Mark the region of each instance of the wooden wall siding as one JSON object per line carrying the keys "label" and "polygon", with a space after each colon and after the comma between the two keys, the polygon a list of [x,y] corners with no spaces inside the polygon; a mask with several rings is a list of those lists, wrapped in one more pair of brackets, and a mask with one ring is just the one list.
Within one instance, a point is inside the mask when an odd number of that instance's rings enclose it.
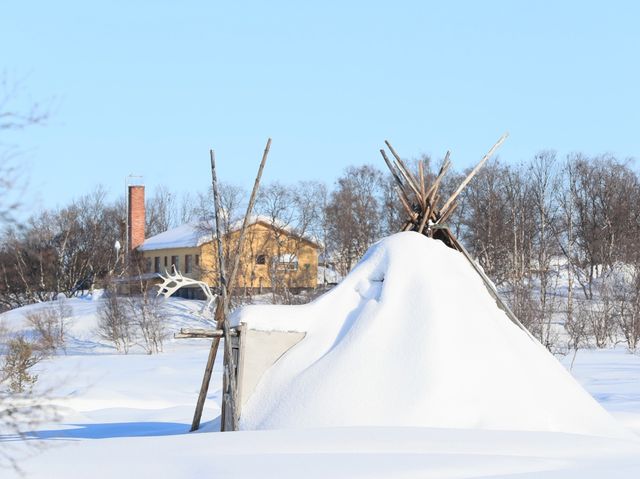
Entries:
{"label": "wooden wall siding", "polygon": [[[316,288],[317,278],[319,248],[315,244],[284,231],[272,227],[265,223],[259,222],[248,226],[247,236],[241,257],[236,286],[240,288],[271,288],[274,277],[279,284],[285,284],[290,288]],[[168,257],[169,265],[171,256],[180,255],[180,270],[183,275],[204,281],[213,286],[217,286],[218,281],[217,264],[217,254],[212,241],[198,247],[165,249],[142,252],[145,258],[150,258],[153,267],[153,257],[161,256],[161,273],[164,263],[164,256]],[[272,260],[281,256],[294,254],[298,261],[298,270],[291,270],[272,267]],[[240,232],[232,232],[223,239],[223,248],[229,259],[231,251],[235,251]],[[193,261],[194,267],[191,273],[184,273],[186,254],[200,255],[199,265],[195,267],[195,256]],[[266,255],[266,264],[256,264],[256,258],[260,255]]]}

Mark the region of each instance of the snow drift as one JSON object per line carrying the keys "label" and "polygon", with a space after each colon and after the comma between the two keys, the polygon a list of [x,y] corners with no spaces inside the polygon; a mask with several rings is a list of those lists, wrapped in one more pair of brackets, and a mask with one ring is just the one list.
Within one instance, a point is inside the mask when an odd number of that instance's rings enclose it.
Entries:
{"label": "snow drift", "polygon": [[554,431],[616,437],[629,435],[571,376],[551,354],[511,322],[497,306],[479,277],[462,255],[439,242],[411,231],[388,237],[374,245],[354,269],[337,287],[310,304],[298,306],[248,306],[238,311],[231,320],[255,329],[306,331],[306,337],[278,360],[265,374],[241,411],[242,430],[342,426],[409,426],[513,430]]}

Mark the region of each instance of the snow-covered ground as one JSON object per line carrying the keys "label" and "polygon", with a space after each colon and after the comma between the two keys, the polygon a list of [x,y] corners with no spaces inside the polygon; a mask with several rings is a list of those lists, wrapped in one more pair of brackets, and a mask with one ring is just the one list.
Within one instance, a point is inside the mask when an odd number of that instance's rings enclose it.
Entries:
{"label": "snow-covered ground", "polygon": [[[198,433],[188,433],[208,351],[207,340],[169,340],[162,355],[138,354],[121,355],[95,337],[96,311],[101,299],[70,299],[74,314],[67,351],[38,365],[40,390],[46,391],[59,409],[59,420],[30,432],[27,442],[10,437],[0,438],[1,447],[19,457],[31,456],[21,462],[28,478],[74,478],[155,477],[170,478],[217,477],[256,477],[408,477],[425,478],[498,477],[591,478],[640,477],[640,441],[611,439],[562,433],[411,427],[364,427],[250,431],[219,433],[216,418],[219,414],[221,357],[218,361],[204,413],[204,428]],[[572,373],[595,398],[624,425],[640,435],[640,358],[621,349],[579,351]],[[173,313],[171,329],[176,332],[180,327],[203,327],[207,322],[197,316],[201,306],[198,302],[176,299],[167,304]],[[24,328],[24,312],[44,306],[36,305],[2,314],[2,321],[12,330]],[[9,469],[0,470],[0,477],[20,477]],[[36,452],[28,444],[45,446]],[[568,366],[571,357],[562,360]]]}

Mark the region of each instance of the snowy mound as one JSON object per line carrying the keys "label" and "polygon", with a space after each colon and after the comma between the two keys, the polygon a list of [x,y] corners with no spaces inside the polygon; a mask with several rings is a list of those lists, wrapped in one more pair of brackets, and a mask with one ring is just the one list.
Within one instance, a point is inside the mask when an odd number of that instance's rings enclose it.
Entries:
{"label": "snowy mound", "polygon": [[553,431],[619,437],[628,434],[571,376],[551,354],[511,322],[497,306],[478,276],[462,255],[439,242],[411,232],[392,235],[373,246],[353,271],[334,289],[310,304],[299,306],[248,306],[239,311],[232,319],[253,329],[306,331],[306,337],[277,361],[265,374],[242,410],[241,429],[265,429],[342,426],[409,426],[514,430]]}

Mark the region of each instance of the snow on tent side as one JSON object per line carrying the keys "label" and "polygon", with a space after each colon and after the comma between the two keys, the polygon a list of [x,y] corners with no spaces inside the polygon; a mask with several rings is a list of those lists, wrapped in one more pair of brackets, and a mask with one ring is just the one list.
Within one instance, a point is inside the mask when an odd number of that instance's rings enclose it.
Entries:
{"label": "snow on tent side", "polygon": [[231,320],[236,324],[244,323],[251,330],[306,331],[305,337],[267,370],[242,409],[239,427],[244,430],[340,426],[410,426],[512,430],[553,431],[615,437],[630,435],[583,389],[551,354],[510,321],[491,296],[480,278],[462,255],[441,242],[413,232],[404,232],[386,238],[373,246],[349,275],[336,287],[310,304],[294,306],[248,306],[238,311]]}

